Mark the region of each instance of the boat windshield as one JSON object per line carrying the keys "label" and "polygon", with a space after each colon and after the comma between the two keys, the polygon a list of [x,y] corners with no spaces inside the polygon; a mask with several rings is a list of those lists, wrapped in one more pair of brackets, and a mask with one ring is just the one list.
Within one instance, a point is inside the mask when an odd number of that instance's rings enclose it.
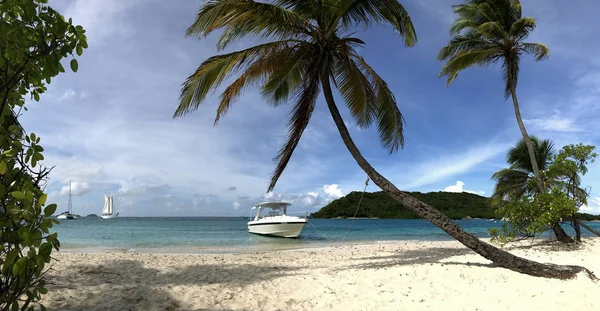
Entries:
{"label": "boat windshield", "polygon": [[286,208],[285,207],[283,208],[266,208],[266,213],[264,214],[264,218],[265,217],[281,216],[285,215],[285,212]]}

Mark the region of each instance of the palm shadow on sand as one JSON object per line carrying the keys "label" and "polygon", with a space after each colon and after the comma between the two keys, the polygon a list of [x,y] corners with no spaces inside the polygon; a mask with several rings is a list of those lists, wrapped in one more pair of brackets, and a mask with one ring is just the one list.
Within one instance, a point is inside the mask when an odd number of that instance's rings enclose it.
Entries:
{"label": "palm shadow on sand", "polygon": [[[48,276],[48,291],[61,293],[55,301],[45,301],[48,310],[214,310],[227,310],[219,307],[219,302],[228,300],[245,286],[254,283],[267,281],[294,273],[301,268],[273,265],[200,264],[181,268],[167,268],[162,272],[152,268],[144,267],[142,262],[134,260],[113,260],[100,265],[86,264],[77,264],[72,266],[68,273]],[[173,295],[177,293],[179,285],[197,286],[197,292],[188,292],[187,295],[192,295],[191,300],[206,299],[208,294],[211,303],[200,308],[188,308]],[[211,291],[209,286],[213,284],[230,284],[228,292]],[[104,300],[114,305],[119,305],[118,309],[112,309],[102,305]],[[72,294],[83,288],[87,289],[80,295]],[[105,298],[99,301],[100,296]]]}

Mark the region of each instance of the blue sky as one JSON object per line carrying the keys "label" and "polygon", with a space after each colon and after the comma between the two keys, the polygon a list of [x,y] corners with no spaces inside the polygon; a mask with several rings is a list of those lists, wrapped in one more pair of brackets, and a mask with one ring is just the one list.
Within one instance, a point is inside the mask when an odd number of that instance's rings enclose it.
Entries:
{"label": "blue sky", "polygon": [[[53,80],[40,102],[31,104],[21,120],[27,129],[39,135],[45,148],[46,165],[55,167],[47,188],[51,201],[60,204],[59,210],[66,208],[68,181],[73,179],[74,209],[77,214],[100,213],[105,193],[114,193],[116,209],[124,216],[160,216],[247,215],[252,204],[269,199],[292,200],[296,211],[314,211],[331,200],[353,191],[361,191],[366,177],[344,147],[321,97],[308,128],[287,169],[273,193],[265,193],[273,166],[272,160],[283,138],[289,106],[273,108],[264,104],[256,90],[247,91],[217,127],[213,127],[217,96],[210,97],[197,112],[175,120],[170,117],[176,107],[181,83],[204,60],[215,53],[216,36],[201,40],[184,37],[185,30],[194,18],[202,1],[114,0],[53,0],[51,5],[87,30],[89,47],[80,59],[78,73],[66,73]],[[345,118],[352,135],[365,156],[380,172],[402,189],[413,191],[468,191],[488,195],[492,192],[491,174],[505,166],[505,151],[520,138],[511,102],[504,101],[502,76],[499,66],[468,69],[449,88],[437,75],[442,65],[435,57],[449,38],[448,30],[453,18],[449,0],[411,0],[403,2],[413,18],[419,39],[417,46],[407,49],[388,27],[375,27],[359,35],[368,44],[360,52],[389,84],[406,119],[405,148],[391,155],[380,147],[376,130],[358,130],[350,118]],[[518,90],[523,116],[530,134],[553,140],[558,148],[566,144],[579,142],[600,145],[600,58],[597,53],[600,46],[595,31],[600,25],[595,13],[600,11],[600,3],[592,0],[577,1],[577,5],[558,0],[531,0],[524,2],[524,14],[538,19],[538,27],[528,40],[547,44],[551,52],[549,60],[537,63],[531,58],[523,59]],[[600,214],[600,170],[595,162],[583,180],[592,190],[590,201],[583,211]],[[250,37],[233,45],[230,50],[242,49],[256,42]],[[367,191],[380,190],[371,184]]]}

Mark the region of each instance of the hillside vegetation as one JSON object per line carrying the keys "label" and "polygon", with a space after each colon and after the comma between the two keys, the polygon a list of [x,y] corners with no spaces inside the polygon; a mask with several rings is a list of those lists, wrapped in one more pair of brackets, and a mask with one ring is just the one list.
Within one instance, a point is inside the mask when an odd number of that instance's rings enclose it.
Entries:
{"label": "hillside vegetation", "polygon": [[[410,195],[436,208],[452,219],[460,219],[468,217],[475,218],[495,218],[494,210],[489,205],[489,198],[483,197],[478,195],[467,193],[432,192],[428,193],[414,192],[406,192]],[[414,219],[421,218],[383,192],[366,192],[356,217],[391,218]],[[355,212],[362,193],[363,192],[352,192],[347,195],[339,199],[334,200],[316,212],[311,214],[311,218],[343,218],[352,217]]]}
{"label": "hillside vegetation", "polygon": [[[498,217],[495,213],[495,209],[491,208],[489,204],[489,198],[469,193],[432,192],[428,193],[414,192],[407,192],[408,194],[434,207],[452,219],[475,218],[493,219]],[[379,192],[366,192],[356,217],[380,218],[417,219],[420,217],[381,191]],[[348,218],[353,217],[360,199],[362,192],[352,192],[347,195],[331,202],[318,211],[311,214],[310,218]],[[600,220],[600,215],[581,214],[577,213],[579,218],[586,221],[595,220]]]}

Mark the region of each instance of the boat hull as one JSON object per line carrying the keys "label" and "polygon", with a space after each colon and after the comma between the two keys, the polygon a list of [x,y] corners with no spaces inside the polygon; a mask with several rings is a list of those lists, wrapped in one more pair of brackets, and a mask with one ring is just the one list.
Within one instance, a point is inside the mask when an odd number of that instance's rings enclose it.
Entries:
{"label": "boat hull", "polygon": [[248,223],[248,232],[254,234],[265,235],[288,238],[297,238],[301,232],[307,221],[302,221],[286,222],[269,222],[253,221]]}
{"label": "boat hull", "polygon": [[76,218],[72,215],[61,215],[57,216],[57,219],[62,220],[70,219],[74,219]]}
{"label": "boat hull", "polygon": [[117,217],[117,215],[116,214],[112,214],[110,215],[102,215],[100,216],[102,220],[103,219],[116,219]]}

